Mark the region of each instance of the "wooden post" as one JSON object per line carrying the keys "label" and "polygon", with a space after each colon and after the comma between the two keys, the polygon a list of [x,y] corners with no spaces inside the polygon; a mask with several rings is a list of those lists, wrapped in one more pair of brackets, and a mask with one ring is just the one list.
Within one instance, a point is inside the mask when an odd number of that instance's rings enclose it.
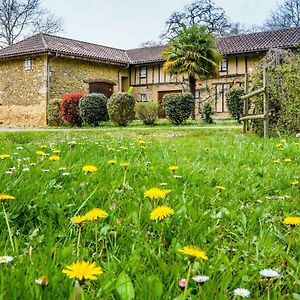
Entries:
{"label": "wooden post", "polygon": [[264,138],[268,138],[269,136],[269,103],[268,84],[268,75],[267,68],[264,68],[263,71],[263,87],[265,88],[264,95],[264,104],[263,102],[264,110]]}
{"label": "wooden post", "polygon": [[[245,95],[247,95],[249,91],[249,76],[247,72],[245,74],[244,92]],[[247,116],[248,114],[249,107],[248,102],[249,104],[248,99],[244,99],[243,116]],[[249,129],[249,122],[250,121],[246,120],[244,121],[243,122],[243,132],[246,133]]]}

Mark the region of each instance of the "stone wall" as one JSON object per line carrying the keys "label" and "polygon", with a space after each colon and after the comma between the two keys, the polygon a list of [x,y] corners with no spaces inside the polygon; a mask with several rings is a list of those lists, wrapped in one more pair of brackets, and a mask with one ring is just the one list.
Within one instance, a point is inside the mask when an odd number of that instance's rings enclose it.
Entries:
{"label": "stone wall", "polygon": [[24,59],[17,59],[0,61],[0,120],[1,126],[10,127],[31,127],[46,126],[46,79],[46,65],[44,57],[36,57],[32,59],[32,66],[31,70],[24,70]]}

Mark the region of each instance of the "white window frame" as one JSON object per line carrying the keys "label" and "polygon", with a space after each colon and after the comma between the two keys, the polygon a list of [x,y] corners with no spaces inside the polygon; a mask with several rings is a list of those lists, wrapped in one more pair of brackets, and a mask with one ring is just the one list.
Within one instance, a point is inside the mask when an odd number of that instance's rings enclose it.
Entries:
{"label": "white window frame", "polygon": [[141,93],[140,96],[140,102],[147,102],[148,100],[147,94],[145,93]]}
{"label": "white window frame", "polygon": [[32,70],[32,59],[30,58],[26,58],[24,61],[24,69],[25,71],[29,71]]}

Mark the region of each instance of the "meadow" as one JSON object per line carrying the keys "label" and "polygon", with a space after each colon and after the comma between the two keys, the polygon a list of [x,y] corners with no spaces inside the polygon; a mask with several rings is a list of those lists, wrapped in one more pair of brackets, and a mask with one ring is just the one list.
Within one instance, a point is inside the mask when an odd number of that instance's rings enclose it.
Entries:
{"label": "meadow", "polygon": [[[299,270],[300,243],[299,236],[300,148],[299,139],[294,138],[265,140],[252,136],[243,136],[240,129],[201,129],[166,127],[158,129],[103,129],[0,133],[0,299],[67,299],[72,295],[73,299],[209,299],[300,299]],[[72,264],[83,261],[90,263],[90,278],[78,278],[69,270]]]}

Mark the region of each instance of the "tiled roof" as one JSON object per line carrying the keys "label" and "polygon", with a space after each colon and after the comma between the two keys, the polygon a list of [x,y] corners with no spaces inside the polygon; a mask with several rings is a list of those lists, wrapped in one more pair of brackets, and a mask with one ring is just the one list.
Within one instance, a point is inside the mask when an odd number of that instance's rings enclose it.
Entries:
{"label": "tiled roof", "polygon": [[289,48],[294,47],[300,44],[300,27],[296,27],[292,28],[287,28],[283,29],[266,31],[240,35],[224,37],[217,39],[217,46],[219,50],[223,55],[244,53],[266,51],[273,48]]}
{"label": "tiled roof", "polygon": [[126,52],[130,59],[132,63],[136,64],[143,63],[157,62],[164,61],[162,57],[162,51],[167,47],[165,46],[156,46],[152,47],[140,48],[128,50]]}
{"label": "tiled roof", "polygon": [[[162,51],[167,46],[160,46],[132,49],[127,51],[95,44],[75,40],[46,34],[40,33],[15,44],[0,50],[0,58],[6,58],[15,57],[23,55],[37,54],[51,52],[61,55],[72,56],[82,58],[102,61],[103,62],[121,64],[139,64],[155,62],[163,62],[164,60],[161,55]],[[246,34],[219,38],[217,41],[217,46],[222,55],[226,55],[265,51],[274,48],[290,48],[300,44],[300,27],[291,28]]]}
{"label": "tiled roof", "polygon": [[54,52],[59,54],[103,61],[125,64],[129,63],[129,58],[124,50],[99,45],[75,40],[51,35],[47,34],[40,33],[15,44],[11,46],[5,48],[0,51],[0,58],[14,57],[22,55],[42,53],[49,52]]}

